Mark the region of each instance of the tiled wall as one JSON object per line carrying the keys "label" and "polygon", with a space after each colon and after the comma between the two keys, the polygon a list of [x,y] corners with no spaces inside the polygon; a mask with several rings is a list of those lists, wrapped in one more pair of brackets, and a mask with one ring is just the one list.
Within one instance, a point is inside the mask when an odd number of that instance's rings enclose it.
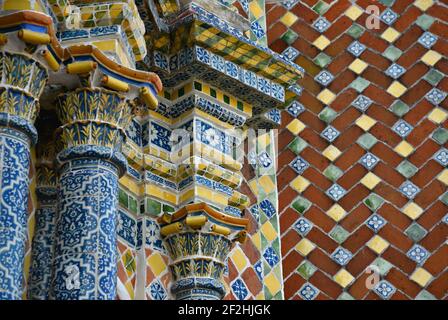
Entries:
{"label": "tiled wall", "polygon": [[[448,247],[446,243],[448,232],[448,171],[446,167],[448,163],[448,100],[445,95],[448,91],[447,26],[448,7],[446,1],[412,0],[295,0],[269,5],[267,16],[269,47],[285,55],[306,69],[306,75],[298,84],[304,88],[299,99],[282,113],[282,127],[279,134],[279,168],[278,173],[279,209],[285,299],[446,299],[448,295]],[[378,267],[380,282],[370,290],[366,285],[373,277],[366,270],[371,264]],[[368,29],[374,20],[378,20],[378,29]],[[379,18],[372,17],[373,10],[377,10]]]}

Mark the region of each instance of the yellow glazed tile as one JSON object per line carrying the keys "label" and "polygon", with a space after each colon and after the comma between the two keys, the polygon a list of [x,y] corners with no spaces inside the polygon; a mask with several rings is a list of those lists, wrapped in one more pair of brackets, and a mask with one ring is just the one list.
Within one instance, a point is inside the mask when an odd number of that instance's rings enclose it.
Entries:
{"label": "yellow glazed tile", "polygon": [[407,215],[409,217],[414,220],[418,218],[423,212],[423,209],[415,203],[414,202],[410,202],[402,209],[403,213]]}
{"label": "yellow glazed tile", "polygon": [[339,149],[332,145],[329,145],[322,153],[323,155],[331,161],[333,161],[338,158],[341,153],[341,152]]}
{"label": "yellow glazed tile", "polygon": [[258,186],[257,179],[253,179],[249,182],[249,186],[251,190],[254,194],[254,195],[258,195]]}
{"label": "yellow glazed tile", "polygon": [[277,294],[280,290],[281,288],[281,284],[277,277],[275,275],[273,271],[272,271],[264,278],[264,282],[266,286],[269,290],[272,295],[273,295]]}
{"label": "yellow glazed tile", "polygon": [[338,204],[335,204],[325,213],[329,216],[335,221],[337,222],[341,220],[346,215],[346,211]]}
{"label": "yellow glazed tile", "polygon": [[261,228],[262,235],[263,234],[269,242],[271,242],[278,237],[278,234],[269,221],[265,222]]}
{"label": "yellow glazed tile", "polygon": [[425,11],[430,7],[433,5],[433,0],[418,0],[414,2],[414,6],[418,7],[420,10]]}
{"label": "yellow glazed tile", "polygon": [[257,300],[265,300],[264,292],[262,291],[255,297],[256,299]]}
{"label": "yellow glazed tile", "polygon": [[350,19],[354,21],[360,16],[361,16],[364,11],[360,8],[354,5],[345,11],[345,15],[349,17]]}
{"label": "yellow glazed tile", "polygon": [[367,246],[378,254],[381,254],[389,245],[389,243],[381,237],[377,235],[375,235],[367,244]]}
{"label": "yellow glazed tile", "polygon": [[390,43],[394,42],[400,35],[400,34],[398,31],[391,27],[390,27],[384,31],[381,36],[381,38],[382,38]]}
{"label": "yellow glazed tile", "polygon": [[448,113],[444,110],[440,108],[436,108],[428,115],[428,119],[438,124],[439,124],[445,121],[448,116]]}
{"label": "yellow glazed tile", "polygon": [[290,185],[292,188],[300,193],[301,193],[306,190],[306,189],[310,184],[310,182],[306,179],[301,176],[297,176],[290,184]]}
{"label": "yellow glazed tile", "polygon": [[261,239],[260,232],[256,232],[251,238],[251,239],[255,246],[258,250],[261,250]]}
{"label": "yellow glazed tile", "polygon": [[370,172],[364,176],[361,180],[360,182],[369,189],[372,190],[381,180],[379,177],[374,174]]}
{"label": "yellow glazed tile", "polygon": [[163,272],[165,271],[167,267],[164,260],[163,259],[160,254],[156,253],[153,253],[147,260],[148,264],[155,275],[158,276]]}
{"label": "yellow glazed tile", "polygon": [[306,126],[299,120],[298,119],[294,119],[287,125],[287,129],[292,133],[295,135],[297,135],[302,131],[303,131]]}
{"label": "yellow glazed tile", "polygon": [[317,99],[321,101],[322,102],[327,105],[331,103],[335,98],[336,96],[334,93],[327,89],[323,89],[325,90],[321,91],[317,97]]}
{"label": "yellow glazed tile", "polygon": [[414,150],[414,148],[406,141],[404,140],[398,144],[394,149],[394,151],[401,155],[401,156],[406,157],[411,154]]}
{"label": "yellow glazed tile", "polygon": [[407,88],[399,82],[398,81],[394,81],[389,87],[387,90],[388,93],[397,98],[404,94],[406,92]]}
{"label": "yellow glazed tile", "polygon": [[429,50],[421,59],[424,63],[430,66],[434,66],[442,57],[438,52],[431,50]]}
{"label": "yellow glazed tile", "polygon": [[430,280],[431,280],[432,276],[429,272],[424,269],[420,267],[418,267],[411,276],[410,279],[417,283],[422,287],[425,287]]}
{"label": "yellow glazed tile", "polygon": [[298,17],[292,13],[288,11],[280,20],[280,21],[288,27],[292,26],[298,19]]}
{"label": "yellow glazed tile", "polygon": [[370,117],[366,115],[362,115],[357,119],[355,123],[361,128],[365,131],[368,131],[372,126],[376,124],[377,121]]}
{"label": "yellow glazed tile", "polygon": [[334,279],[340,286],[344,288],[348,286],[351,282],[352,283],[355,278],[346,270],[344,269],[342,269],[338,271],[338,272],[334,277]]}
{"label": "yellow glazed tile", "polygon": [[305,238],[303,238],[295,247],[295,248],[298,252],[304,256],[307,256],[313,249],[314,251],[315,246],[312,242]]}
{"label": "yellow glazed tile", "polygon": [[358,74],[361,74],[367,67],[369,65],[362,60],[358,58],[352,62],[349,66],[349,69]]}
{"label": "yellow glazed tile", "polygon": [[317,47],[318,49],[323,50],[331,43],[329,39],[323,35],[320,35],[313,43],[313,45]]}
{"label": "yellow glazed tile", "polygon": [[447,185],[448,185],[448,169],[445,169],[438,177],[437,179]]}
{"label": "yellow glazed tile", "polygon": [[272,180],[270,176],[266,175],[263,175],[259,180],[259,186],[264,190],[266,194],[273,192],[277,187]]}
{"label": "yellow glazed tile", "polygon": [[231,257],[231,259],[234,264],[240,273],[241,272],[242,272],[246,267],[248,263],[246,257],[242,251],[239,247],[236,247]]}

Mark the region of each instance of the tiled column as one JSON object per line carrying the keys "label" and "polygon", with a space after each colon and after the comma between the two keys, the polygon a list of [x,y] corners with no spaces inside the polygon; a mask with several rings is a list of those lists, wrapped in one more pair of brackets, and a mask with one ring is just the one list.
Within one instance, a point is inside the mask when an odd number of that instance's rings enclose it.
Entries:
{"label": "tiled column", "polygon": [[3,51],[0,55],[0,300],[21,299],[22,293],[23,271],[27,230],[30,157],[30,147],[37,141],[37,132],[33,124],[38,111],[38,99],[46,83],[47,75],[45,68],[36,61],[24,55],[10,53]]}
{"label": "tiled column", "polygon": [[[28,282],[28,298],[32,300],[47,300],[49,299],[52,264],[54,252],[54,247],[55,227],[57,212],[57,175],[51,163],[41,163],[37,168],[37,184],[36,193],[38,200],[38,208],[35,214],[36,219],[34,235],[32,245],[32,260]],[[39,153],[40,158],[39,161],[42,161],[43,153]],[[53,145],[48,147],[52,149]],[[54,152],[50,153],[54,156]]]}
{"label": "tiled column", "polygon": [[58,217],[56,224],[56,234],[55,257],[53,265],[52,292],[54,299],[73,300],[87,299],[92,300],[108,300],[115,299],[117,274],[116,265],[116,237],[115,232],[117,207],[118,179],[126,170],[127,162],[121,152],[121,147],[124,136],[123,128],[129,123],[131,112],[129,104],[118,94],[108,90],[82,88],[64,95],[58,99],[58,115],[61,122],[61,151],[57,157],[60,167],[59,172]]}

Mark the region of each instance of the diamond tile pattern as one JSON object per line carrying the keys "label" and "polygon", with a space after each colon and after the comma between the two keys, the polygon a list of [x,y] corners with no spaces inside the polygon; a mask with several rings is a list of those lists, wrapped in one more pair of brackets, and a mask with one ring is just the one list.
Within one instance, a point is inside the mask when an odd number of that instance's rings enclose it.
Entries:
{"label": "diamond tile pattern", "polygon": [[[267,12],[269,46],[279,53],[292,46],[301,52],[295,61],[306,70],[305,78],[297,83],[302,87],[299,111],[292,112],[289,108],[284,112],[279,130],[278,179],[280,228],[282,232],[282,256],[285,298],[306,300],[325,299],[448,299],[448,286],[444,274],[448,265],[446,257],[448,230],[448,196],[446,178],[442,173],[448,164],[448,133],[448,80],[446,76],[447,57],[445,48],[447,23],[441,15],[447,10],[443,0],[387,1],[375,1],[379,8],[380,29],[368,28],[366,24],[368,1],[333,1],[305,0],[269,4]],[[365,267],[376,263],[382,274],[381,281],[372,289],[365,288]],[[298,17],[294,25],[286,29],[280,20],[288,9]],[[298,191],[289,185],[299,174],[307,181],[307,187]],[[285,128],[296,118],[305,126],[295,135]],[[297,138],[301,138],[300,159],[288,146]],[[293,42],[287,43],[281,38],[289,29],[299,35]],[[307,264],[314,266],[313,272],[305,272]],[[341,280],[341,275],[351,275],[354,279]],[[417,275],[429,273],[432,277],[422,279]],[[370,172],[375,181],[363,179]],[[295,205],[300,213],[292,205],[300,197],[301,201]],[[329,129],[338,130],[336,138]],[[295,248],[298,242],[304,254]],[[312,227],[308,231],[306,220]],[[332,76],[327,80],[326,71]]]}

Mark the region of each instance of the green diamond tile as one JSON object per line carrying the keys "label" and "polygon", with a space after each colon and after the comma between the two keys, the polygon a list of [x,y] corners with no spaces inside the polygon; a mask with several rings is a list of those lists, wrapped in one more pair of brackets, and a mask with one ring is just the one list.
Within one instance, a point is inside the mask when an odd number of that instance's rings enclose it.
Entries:
{"label": "green diamond tile", "polygon": [[373,135],[369,133],[366,133],[364,134],[358,138],[357,143],[363,148],[367,150],[368,150],[374,146],[377,142],[378,140]]}
{"label": "green diamond tile", "polygon": [[336,299],[339,300],[355,300],[355,298],[351,296],[351,295],[346,292],[344,292]]}
{"label": "green diamond tile", "polygon": [[390,60],[393,61],[397,60],[402,54],[403,52],[399,49],[394,46],[390,46],[383,52],[383,56],[384,56]]}
{"label": "green diamond tile", "polygon": [[320,15],[324,14],[329,8],[330,6],[325,2],[321,0],[312,8],[316,13],[318,13]]}
{"label": "green diamond tile", "polygon": [[313,61],[314,61],[314,63],[322,68],[323,68],[328,65],[331,61],[332,60],[330,56],[329,56],[323,52],[322,52],[318,55],[317,55]]}
{"label": "green diamond tile", "polygon": [[435,19],[432,17],[426,14],[422,14],[424,15],[421,15],[417,18],[416,23],[419,26],[423,29],[426,30],[430,28],[430,27],[433,23]]}
{"label": "green diamond tile", "polygon": [[290,45],[298,38],[298,34],[292,30],[291,29],[287,29],[289,30],[287,31],[282,35],[281,39],[287,43],[289,45]]}
{"label": "green diamond tile", "polygon": [[330,180],[334,182],[335,181],[343,174],[343,171],[336,166],[331,164],[330,164],[323,172],[326,177]]}
{"label": "green diamond tile", "polygon": [[444,77],[444,75],[435,69],[431,69],[424,77],[424,79],[430,83],[431,85],[436,86]]}
{"label": "green diamond tile", "polygon": [[314,273],[317,269],[312,263],[306,260],[298,267],[297,271],[304,279],[308,280]]}
{"label": "green diamond tile", "polygon": [[418,171],[418,168],[413,165],[413,164],[406,160],[405,160],[399,164],[396,169],[400,173],[405,177],[409,179],[411,177]]}
{"label": "green diamond tile", "polygon": [[292,203],[292,207],[297,211],[300,213],[304,213],[311,205],[311,202],[305,198],[304,198],[300,196]]}
{"label": "green diamond tile", "polygon": [[367,197],[365,198],[364,202],[372,211],[376,211],[384,202],[384,200],[379,196],[373,193],[372,193]]}
{"label": "green diamond tile", "polygon": [[391,111],[395,113],[397,116],[401,117],[406,114],[409,110],[409,108],[405,103],[400,100],[396,100],[392,105],[391,107]]}
{"label": "green diamond tile", "polygon": [[440,199],[444,204],[448,205],[448,192],[447,192],[441,196]]}
{"label": "green diamond tile", "polygon": [[406,235],[415,242],[419,242],[420,240],[424,238],[427,232],[424,228],[417,223],[412,223],[405,231]]}
{"label": "green diamond tile", "polygon": [[339,225],[336,225],[329,234],[331,238],[340,244],[345,241],[348,237],[349,236],[349,232]]}
{"label": "green diamond tile", "polygon": [[360,25],[355,23],[348,29],[347,33],[354,38],[358,38],[364,33],[365,29],[364,27],[360,26]]}
{"label": "green diamond tile", "polygon": [[426,290],[422,290],[415,298],[415,300],[438,300],[437,298],[427,291]]}
{"label": "green diamond tile", "polygon": [[372,264],[372,265],[376,265],[374,266],[378,267],[380,275],[385,276],[387,273],[393,266],[392,264],[380,257],[376,258]]}
{"label": "green diamond tile", "polygon": [[327,123],[329,123],[333,121],[336,117],[338,114],[338,113],[329,107],[327,107],[323,109],[319,115],[319,118],[323,121]]}
{"label": "green diamond tile", "polygon": [[304,140],[299,137],[296,137],[288,146],[289,149],[295,153],[298,154],[305,149],[308,145],[308,143]]}
{"label": "green diamond tile", "polygon": [[441,144],[445,144],[448,140],[448,130],[444,128],[437,128],[432,135],[432,137],[437,143]]}
{"label": "green diamond tile", "polygon": [[354,88],[356,91],[360,93],[364,91],[370,84],[371,83],[367,80],[361,77],[359,77],[353,81],[350,85],[350,87]]}

